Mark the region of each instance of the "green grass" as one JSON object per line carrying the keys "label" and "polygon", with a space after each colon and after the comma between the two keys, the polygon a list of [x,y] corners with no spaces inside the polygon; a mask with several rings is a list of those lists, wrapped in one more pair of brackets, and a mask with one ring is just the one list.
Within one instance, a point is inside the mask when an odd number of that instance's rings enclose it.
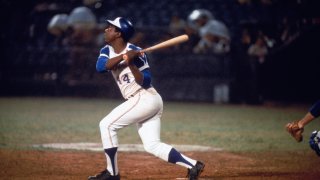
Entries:
{"label": "green grass", "polygon": [[[305,128],[305,133],[306,140],[301,143],[295,143],[293,139],[284,131],[284,125],[288,122],[302,117],[308,109],[308,106],[278,106],[274,107],[258,106],[226,105],[218,105],[203,103],[184,103],[164,102],[164,113],[162,119],[162,140],[170,144],[193,144],[219,147],[229,151],[284,151],[309,149],[308,140],[310,134],[314,129],[319,129],[320,125],[320,121],[314,121]],[[0,147],[27,147],[33,144],[49,143],[88,142],[100,142],[99,121],[122,101],[119,100],[81,98],[36,98],[32,97],[22,98],[10,98],[2,97],[0,100]],[[119,131],[119,143],[141,143],[135,125],[132,125]]]}

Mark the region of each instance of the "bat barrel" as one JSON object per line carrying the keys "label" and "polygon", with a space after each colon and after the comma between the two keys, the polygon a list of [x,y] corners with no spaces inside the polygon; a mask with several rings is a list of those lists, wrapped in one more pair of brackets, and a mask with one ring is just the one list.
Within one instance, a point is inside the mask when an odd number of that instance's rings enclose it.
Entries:
{"label": "bat barrel", "polygon": [[148,52],[153,51],[159,49],[165,48],[179,44],[189,40],[189,39],[188,35],[184,34],[185,35],[181,35],[165,41],[150,47],[145,49],[141,50],[142,54],[144,52]]}
{"label": "bat barrel", "polygon": [[[149,52],[160,49],[165,48],[179,44],[189,40],[189,39],[188,35],[184,34],[185,35],[181,35],[165,41],[157,44],[148,48],[140,50],[141,53]],[[127,56],[125,55],[123,55],[123,59],[127,60]]]}

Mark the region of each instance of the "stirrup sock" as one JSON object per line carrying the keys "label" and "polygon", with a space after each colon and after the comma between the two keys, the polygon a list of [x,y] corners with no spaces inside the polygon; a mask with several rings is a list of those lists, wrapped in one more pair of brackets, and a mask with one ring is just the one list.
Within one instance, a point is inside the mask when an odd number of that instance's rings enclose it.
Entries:
{"label": "stirrup sock", "polygon": [[195,167],[196,161],[180,153],[174,148],[173,147],[169,153],[168,162],[175,164],[177,164],[185,167],[189,169],[193,167],[194,165]]}
{"label": "stirrup sock", "polygon": [[113,147],[113,148],[104,149],[107,161],[107,169],[110,173],[113,177],[114,176],[118,174],[117,157],[117,147]]}

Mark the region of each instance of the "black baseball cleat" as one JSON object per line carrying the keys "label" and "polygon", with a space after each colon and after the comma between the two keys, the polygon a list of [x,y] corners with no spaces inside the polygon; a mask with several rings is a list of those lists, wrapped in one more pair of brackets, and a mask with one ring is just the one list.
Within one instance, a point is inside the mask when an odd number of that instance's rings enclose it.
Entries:
{"label": "black baseball cleat", "polygon": [[88,180],[120,180],[120,176],[119,174],[115,176],[112,176],[108,170],[105,170],[103,171],[98,174],[94,176],[90,176],[89,175]]}
{"label": "black baseball cleat", "polygon": [[197,180],[200,175],[202,172],[205,166],[204,163],[203,163],[199,161],[197,161],[196,165],[190,169],[188,169],[188,174],[187,176],[189,180]]}

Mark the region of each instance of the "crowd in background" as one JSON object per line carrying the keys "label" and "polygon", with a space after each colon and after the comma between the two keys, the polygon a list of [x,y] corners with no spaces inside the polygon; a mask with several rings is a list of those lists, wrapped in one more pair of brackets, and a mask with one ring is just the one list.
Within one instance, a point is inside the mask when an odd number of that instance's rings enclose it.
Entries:
{"label": "crowd in background", "polygon": [[[132,41],[142,47],[146,47],[157,42],[185,33],[189,35],[190,42],[173,48],[175,52],[194,54],[210,54],[231,57],[233,65],[236,69],[234,74],[241,83],[246,82],[253,92],[249,94],[259,94],[259,76],[261,65],[265,63],[269,54],[273,53],[294,41],[304,29],[308,28],[319,21],[310,9],[314,8],[312,0],[193,0],[187,1],[179,0],[169,1],[143,0],[138,2],[121,0],[80,0],[56,1],[37,0],[23,4],[9,1],[2,1],[2,20],[6,28],[1,31],[1,39],[4,49],[3,67],[18,67],[22,65],[30,69],[22,69],[22,72],[37,72],[32,75],[34,79],[52,79],[63,78],[71,85],[78,80],[83,80],[87,81],[93,79],[94,73],[94,63],[100,47],[104,45],[103,34],[106,18],[112,19],[118,16],[130,18],[138,31]],[[86,16],[83,22],[76,22],[58,30],[48,26],[55,15],[64,15],[70,17],[80,8],[93,16],[91,20]],[[196,9],[206,15],[196,19],[191,17]],[[3,68],[0,77],[5,77],[7,71]],[[33,65],[40,65],[41,69],[32,69]],[[84,26],[76,26],[76,23],[84,23]],[[92,27],[86,24],[93,21]]]}

